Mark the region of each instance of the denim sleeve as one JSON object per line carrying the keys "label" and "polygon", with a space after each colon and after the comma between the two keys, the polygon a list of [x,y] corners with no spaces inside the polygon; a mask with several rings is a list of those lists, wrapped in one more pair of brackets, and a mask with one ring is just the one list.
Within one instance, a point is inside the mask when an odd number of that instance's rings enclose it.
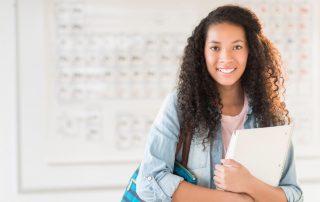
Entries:
{"label": "denim sleeve", "polygon": [[165,100],[149,132],[144,154],[144,157],[142,161],[136,183],[137,185],[137,194],[142,200],[149,201],[171,201],[172,196],[179,184],[183,179],[182,177],[172,174],[174,165],[176,145],[178,141],[180,127],[177,108],[177,98],[176,93],[171,93]]}
{"label": "denim sleeve", "polygon": [[292,143],[291,142],[289,149],[285,167],[280,181],[279,186],[285,193],[288,202],[303,202],[303,193],[297,181],[295,166],[294,157],[294,151]]}

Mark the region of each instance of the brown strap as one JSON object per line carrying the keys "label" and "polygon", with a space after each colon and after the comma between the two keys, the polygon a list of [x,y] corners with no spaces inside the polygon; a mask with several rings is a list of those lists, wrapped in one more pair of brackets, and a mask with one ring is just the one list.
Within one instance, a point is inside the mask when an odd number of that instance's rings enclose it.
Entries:
{"label": "brown strap", "polygon": [[180,135],[179,133],[178,141],[176,149],[175,157],[177,158],[179,152],[181,148],[184,141],[184,136],[181,135],[181,129],[180,131]]}
{"label": "brown strap", "polygon": [[180,163],[185,167],[187,167],[188,160],[190,148],[192,137],[191,133],[188,131],[186,134],[186,136],[181,135],[181,129],[180,131],[179,140],[176,149],[176,155],[175,155],[177,158],[177,155],[181,148],[183,143],[182,158],[182,159]]}
{"label": "brown strap", "polygon": [[186,133],[186,137],[184,141],[182,155],[182,159],[181,164],[185,167],[187,167],[188,160],[190,148],[192,137],[190,132],[189,131]]}

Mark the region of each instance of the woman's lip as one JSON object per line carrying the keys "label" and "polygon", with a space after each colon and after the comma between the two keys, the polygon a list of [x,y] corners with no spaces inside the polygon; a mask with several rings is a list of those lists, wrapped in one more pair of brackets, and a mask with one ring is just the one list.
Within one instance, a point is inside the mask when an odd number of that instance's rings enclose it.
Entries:
{"label": "woman's lip", "polygon": [[237,68],[220,68],[218,69],[217,70],[217,71],[222,73],[225,74],[229,74],[233,73],[236,69]]}
{"label": "woman's lip", "polygon": [[236,67],[219,67],[216,69],[236,69]]}
{"label": "woman's lip", "polygon": [[238,68],[218,68],[216,69],[217,71],[222,70],[234,70]]}

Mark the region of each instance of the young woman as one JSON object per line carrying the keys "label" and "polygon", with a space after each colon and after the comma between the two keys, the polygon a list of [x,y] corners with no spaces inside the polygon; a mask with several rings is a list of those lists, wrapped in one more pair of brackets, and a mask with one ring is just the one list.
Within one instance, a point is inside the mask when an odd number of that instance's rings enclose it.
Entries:
{"label": "young woman", "polygon": [[[146,146],[145,155],[141,165],[137,181],[137,193],[144,201],[173,201],[192,202],[211,201],[227,202],[248,201],[271,202],[295,202],[303,200],[302,192],[297,182],[292,143],[289,150],[285,167],[278,187],[274,187],[264,183],[251,175],[247,169],[236,161],[224,158],[232,132],[237,129],[282,125],[290,122],[287,109],[281,99],[284,79],[279,53],[269,40],[262,34],[262,27],[257,17],[252,11],[238,6],[226,5],[213,10],[207,17],[203,19],[193,32],[184,51],[177,89],[167,97],[151,128]],[[198,185],[194,185],[184,181],[182,177],[173,174],[176,147],[179,139],[179,135],[184,136],[188,133],[192,133],[192,138],[187,167],[198,177]],[[224,188],[224,192],[215,188]],[[176,158],[181,161],[181,154]]]}

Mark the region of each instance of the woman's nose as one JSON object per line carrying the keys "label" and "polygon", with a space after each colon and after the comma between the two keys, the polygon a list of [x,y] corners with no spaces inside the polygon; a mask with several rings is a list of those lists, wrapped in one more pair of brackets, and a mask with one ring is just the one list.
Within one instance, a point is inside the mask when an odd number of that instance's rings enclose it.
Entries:
{"label": "woman's nose", "polygon": [[219,62],[221,62],[225,63],[230,61],[233,60],[232,53],[231,51],[226,49],[222,49],[220,53]]}

